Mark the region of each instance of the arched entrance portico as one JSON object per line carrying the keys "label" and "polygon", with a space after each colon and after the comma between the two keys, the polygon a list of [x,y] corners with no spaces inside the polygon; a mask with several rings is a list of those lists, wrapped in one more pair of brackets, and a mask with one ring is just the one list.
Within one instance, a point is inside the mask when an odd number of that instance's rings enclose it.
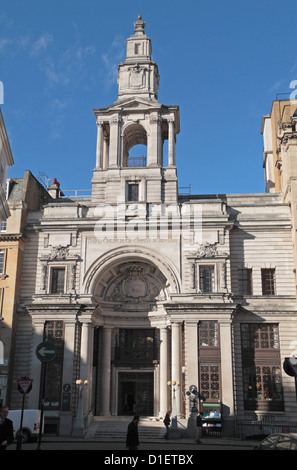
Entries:
{"label": "arched entrance portico", "polygon": [[167,387],[169,364],[167,341],[169,319],[163,305],[169,298],[169,283],[168,278],[158,266],[143,256],[135,256],[135,251],[133,256],[117,257],[108,263],[102,263],[92,283],[93,298],[100,307],[101,315],[101,325],[95,335],[94,375],[96,384],[94,398],[96,415],[122,415],[136,413],[143,415],[158,415],[160,411],[166,411],[168,400],[168,392]]}

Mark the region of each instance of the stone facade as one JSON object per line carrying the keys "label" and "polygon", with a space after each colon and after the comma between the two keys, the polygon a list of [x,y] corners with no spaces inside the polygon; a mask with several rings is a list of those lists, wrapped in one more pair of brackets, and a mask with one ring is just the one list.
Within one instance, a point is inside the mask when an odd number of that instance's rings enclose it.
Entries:
{"label": "stone facade", "polygon": [[7,219],[10,215],[6,199],[6,187],[8,168],[14,164],[13,156],[12,155],[10,145],[5,126],[1,110],[0,108],[0,224]]}
{"label": "stone facade", "polygon": [[8,180],[7,195],[7,202],[10,216],[1,227],[0,238],[0,252],[3,256],[2,270],[0,276],[0,313],[2,318],[1,329],[1,357],[0,366],[1,402],[5,403],[15,385],[12,381],[12,372],[14,365],[14,361],[15,351],[14,346],[17,327],[17,308],[19,301],[19,295],[21,280],[23,253],[26,246],[26,239],[24,232],[26,226],[28,211],[39,210],[44,201],[50,199],[48,192],[42,186],[34,177],[30,171],[26,171],[23,178],[12,178]]}
{"label": "stone facade", "polygon": [[[186,393],[193,384],[201,393],[197,405],[204,412],[219,411],[225,423],[271,415],[276,419],[291,420],[297,410],[294,382],[281,370],[284,358],[291,355],[296,346],[296,297],[290,207],[279,193],[202,196],[178,196],[175,154],[175,144],[179,129],[179,106],[164,106],[157,101],[159,76],[156,64],[151,61],[151,43],[144,31],[144,23],[140,16],[135,24],[135,34],[127,40],[127,58],[119,68],[119,93],[117,101],[106,108],[94,110],[98,130],[96,164],[93,173],[92,198],[76,199],[52,198],[39,210],[29,211],[25,233],[27,240],[23,261],[15,352],[14,384],[21,374],[33,378],[33,388],[26,398],[26,407],[39,407],[42,366],[34,351],[43,340],[54,342],[57,352],[55,360],[47,366],[45,414],[48,423],[55,424],[61,435],[77,431],[80,406],[83,405],[84,426],[88,424],[94,415],[119,415],[137,412],[142,415],[162,416],[171,407],[174,417],[187,420],[193,404]],[[129,149],[138,144],[147,145],[146,161],[130,162]],[[11,408],[20,407],[21,397],[16,388],[11,395]],[[79,401],[77,379],[89,380]],[[165,166],[163,152],[164,140],[168,140],[168,162]]]}

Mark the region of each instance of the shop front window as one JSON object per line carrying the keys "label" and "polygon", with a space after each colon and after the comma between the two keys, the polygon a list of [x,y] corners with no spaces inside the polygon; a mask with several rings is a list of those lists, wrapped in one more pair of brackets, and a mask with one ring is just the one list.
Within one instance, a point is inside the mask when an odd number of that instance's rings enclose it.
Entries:
{"label": "shop front window", "polygon": [[244,398],[245,409],[249,410],[278,411],[283,411],[283,395],[281,373],[278,326],[277,324],[242,324],[241,329],[243,378]]}

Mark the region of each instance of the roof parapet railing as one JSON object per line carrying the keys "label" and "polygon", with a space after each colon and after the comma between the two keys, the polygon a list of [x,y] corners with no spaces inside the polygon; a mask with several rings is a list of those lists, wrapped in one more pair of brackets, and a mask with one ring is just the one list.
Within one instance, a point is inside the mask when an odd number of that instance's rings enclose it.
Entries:
{"label": "roof parapet railing", "polygon": [[72,190],[64,190],[62,191],[63,195],[62,198],[87,198],[91,197],[91,194],[92,190],[90,189],[76,189]]}
{"label": "roof parapet railing", "polygon": [[178,195],[181,196],[190,196],[191,194],[191,185],[187,186],[181,187],[178,187]]}

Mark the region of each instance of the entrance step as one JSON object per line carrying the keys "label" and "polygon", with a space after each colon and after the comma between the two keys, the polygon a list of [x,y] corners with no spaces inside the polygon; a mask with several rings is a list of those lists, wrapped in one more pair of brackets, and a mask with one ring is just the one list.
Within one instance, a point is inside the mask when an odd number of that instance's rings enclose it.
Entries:
{"label": "entrance step", "polygon": [[[85,437],[89,439],[93,438],[102,441],[120,441],[125,442],[126,438],[128,424],[133,420],[133,416],[115,416],[111,417],[94,417]],[[159,439],[162,438],[165,432],[165,429],[162,418],[161,420],[155,417],[140,418],[138,426],[139,436],[140,441]]]}

